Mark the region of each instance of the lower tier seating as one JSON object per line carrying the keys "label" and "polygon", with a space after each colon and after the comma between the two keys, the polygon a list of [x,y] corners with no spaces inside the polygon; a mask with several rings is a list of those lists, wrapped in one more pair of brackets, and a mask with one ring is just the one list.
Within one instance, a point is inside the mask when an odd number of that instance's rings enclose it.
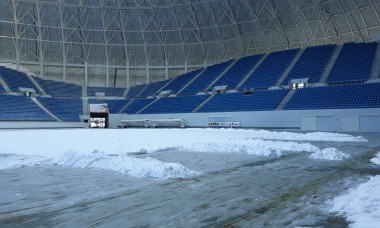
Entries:
{"label": "lower tier seating", "polygon": [[244,93],[231,93],[217,94],[212,98],[203,106],[196,112],[227,112],[250,111],[268,111],[275,110],[280,103],[289,91],[288,89],[280,89],[278,90],[274,90],[254,91],[253,93],[245,95]]}
{"label": "lower tier seating", "polygon": [[173,113],[189,113],[191,112],[202,103],[205,99],[209,97],[211,95],[194,95],[192,96],[187,96],[169,97],[161,98],[145,109],[140,113],[143,114],[152,114]]}
{"label": "lower tier seating", "polygon": [[57,98],[41,97],[36,98],[49,110],[55,115],[59,118],[64,121],[80,121],[80,115],[83,115],[83,108],[82,99],[68,98]]}
{"label": "lower tier seating", "polygon": [[287,104],[285,105],[284,110],[301,110],[324,109],[344,109],[367,108],[380,108],[380,83],[370,83],[368,84],[361,84],[339,85],[334,86],[312,87],[297,90]]}
{"label": "lower tier seating", "polygon": [[15,121],[55,121],[55,119],[48,114],[42,109],[29,97],[24,96],[6,95],[0,95],[0,120]]}

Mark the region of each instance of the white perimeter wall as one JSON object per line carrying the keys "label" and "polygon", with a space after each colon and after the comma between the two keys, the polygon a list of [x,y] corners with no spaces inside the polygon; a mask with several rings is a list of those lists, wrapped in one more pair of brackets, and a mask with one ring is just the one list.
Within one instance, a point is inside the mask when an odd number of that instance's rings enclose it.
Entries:
{"label": "white perimeter wall", "polygon": [[315,131],[345,131],[380,132],[380,109],[331,109],[327,110],[303,110],[281,111],[267,111],[245,112],[228,112],[206,113],[167,114],[140,114],[136,115],[120,114],[110,114],[110,127],[120,125],[120,120],[162,119],[179,118],[186,118],[186,126],[191,127],[207,127],[208,117],[233,117],[233,122],[240,122],[240,127],[249,128],[297,128],[302,130]]}
{"label": "white perimeter wall", "polygon": [[68,122],[48,121],[0,121],[0,129],[26,129],[47,128],[81,128],[88,127],[89,123],[73,122]]}

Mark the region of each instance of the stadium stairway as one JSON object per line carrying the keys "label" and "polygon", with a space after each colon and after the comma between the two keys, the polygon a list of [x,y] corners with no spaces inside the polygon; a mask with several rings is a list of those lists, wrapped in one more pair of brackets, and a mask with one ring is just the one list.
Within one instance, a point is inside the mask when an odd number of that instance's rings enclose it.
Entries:
{"label": "stadium stairway", "polygon": [[155,99],[150,103],[135,113],[136,114],[138,114],[147,108],[161,98],[159,98],[159,97]]}
{"label": "stadium stairway", "polygon": [[144,87],[136,96],[136,97],[140,97],[140,96],[146,89],[149,85],[149,83],[147,83]]}
{"label": "stadium stairway", "polygon": [[11,90],[2,78],[0,75],[0,83],[7,93],[11,92]]}
{"label": "stadium stairway", "polygon": [[374,61],[372,68],[371,78],[369,79],[379,79],[380,75],[380,49],[379,44],[377,44],[378,46],[377,51],[375,56]]}
{"label": "stadium stairway", "polygon": [[83,115],[90,115],[89,109],[88,98],[89,97],[82,97],[83,113]]}
{"label": "stadium stairway", "polygon": [[44,90],[39,84],[31,75],[27,74],[26,75],[29,79],[38,89],[43,95],[47,95],[47,94]]}
{"label": "stadium stairway", "polygon": [[215,80],[210,83],[209,86],[208,85],[204,91],[208,91],[225,73],[240,59],[236,59],[220,74],[217,78],[216,76]]}
{"label": "stadium stairway", "polygon": [[55,115],[49,110],[41,103],[36,99],[38,98],[32,97],[31,96],[31,100],[34,102],[47,113],[52,117],[58,121],[62,122],[62,120]]}
{"label": "stadium stairway", "polygon": [[176,93],[179,94],[185,89],[187,89],[185,88],[194,82],[192,81],[195,81],[199,76],[203,74],[204,71],[206,71],[207,67],[206,67],[201,71],[191,80],[181,89]]}
{"label": "stadium stairway", "polygon": [[204,105],[211,99],[216,95],[214,94],[213,94],[206,99],[200,104],[199,103],[198,107],[197,107],[190,113],[195,113],[196,112]]}
{"label": "stadium stairway", "polygon": [[247,74],[237,85],[234,89],[236,89],[240,88],[251,75],[261,64],[266,58],[270,53],[266,53],[265,55],[261,57],[261,58],[252,69],[251,71],[247,73]]}
{"label": "stadium stairway", "polygon": [[286,79],[289,73],[297,62],[303,53],[305,49],[300,49],[297,54],[289,65],[279,79],[275,85],[276,86],[281,86],[282,82]]}
{"label": "stadium stairway", "polygon": [[88,96],[87,91],[87,86],[82,86],[82,97],[87,97]]}
{"label": "stadium stairway", "polygon": [[128,93],[129,89],[130,88],[126,88],[122,96],[122,97],[126,97]]}
{"label": "stadium stairway", "polygon": [[327,66],[323,74],[322,75],[320,80],[319,83],[326,83],[327,78],[329,75],[340,53],[342,49],[343,45],[338,45],[335,49],[333,55],[332,55],[328,65]]}
{"label": "stadium stairway", "polygon": [[291,89],[281,102],[276,108],[275,111],[282,110],[294,94],[296,91],[297,90],[293,90]]}
{"label": "stadium stairway", "polygon": [[117,113],[118,114],[122,114],[127,107],[137,99],[135,98],[131,98],[133,99],[129,99],[131,100],[121,108]]}
{"label": "stadium stairway", "polygon": [[164,84],[160,89],[156,91],[153,95],[157,95],[168,85],[174,80],[175,80],[175,77],[171,78],[166,84],[165,82],[165,86]]}

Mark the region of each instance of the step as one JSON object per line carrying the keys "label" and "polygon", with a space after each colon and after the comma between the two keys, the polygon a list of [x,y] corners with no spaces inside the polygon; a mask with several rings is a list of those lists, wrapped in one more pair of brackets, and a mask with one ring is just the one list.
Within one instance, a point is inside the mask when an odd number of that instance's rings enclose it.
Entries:
{"label": "step", "polygon": [[261,58],[256,64],[247,74],[241,81],[241,82],[233,89],[238,90],[252,74],[261,64],[266,58],[270,53],[266,53],[266,54],[261,57]]}
{"label": "step", "polygon": [[157,98],[153,101],[141,109],[134,114],[139,114],[140,112],[144,110],[148,107],[154,103],[159,99],[161,99],[159,97]]}
{"label": "step", "polygon": [[117,114],[122,114],[125,109],[134,101],[135,101],[136,98],[132,98],[131,100],[118,111]]}
{"label": "step", "polygon": [[62,122],[62,120],[55,115],[46,108],[43,104],[39,102],[37,98],[33,97],[30,98],[41,108],[47,113],[51,116],[58,121]]}
{"label": "step", "polygon": [[220,75],[212,82],[211,82],[209,86],[208,85],[204,91],[208,91],[223,75],[239,60],[240,59],[237,59],[233,61]]}
{"label": "step", "polygon": [[210,96],[199,105],[190,113],[195,113],[196,112],[204,105],[213,97],[216,95],[214,94],[213,94]]}
{"label": "step", "polygon": [[379,78],[380,70],[380,47],[378,43],[377,45],[377,49],[373,64],[372,66],[371,77],[370,79],[377,79]]}
{"label": "step", "polygon": [[207,68],[207,67],[205,68],[200,72],[191,80],[181,89],[176,93],[179,94],[188,86],[194,81],[202,74],[203,74],[203,73]]}
{"label": "step", "polygon": [[8,86],[2,78],[0,74],[0,83],[2,86],[6,91],[6,92],[10,93],[8,92],[12,92]]}
{"label": "step", "polygon": [[44,90],[35,80],[31,75],[27,74],[26,74],[27,76],[30,80],[39,90],[43,95],[47,95],[47,94]]}
{"label": "step", "polygon": [[333,55],[332,55],[328,64],[323,74],[322,75],[320,80],[319,83],[326,83],[326,81],[337,59],[337,58],[339,55],[343,46],[344,45],[338,45],[335,49]]}
{"label": "step", "polygon": [[295,90],[290,90],[288,93],[276,108],[275,110],[277,111],[278,110],[282,110],[294,94],[297,91]]}
{"label": "step", "polygon": [[275,85],[276,86],[281,86],[283,81],[286,79],[292,69],[299,59],[303,53],[305,49],[301,49],[294,58],[282,75],[279,79]]}

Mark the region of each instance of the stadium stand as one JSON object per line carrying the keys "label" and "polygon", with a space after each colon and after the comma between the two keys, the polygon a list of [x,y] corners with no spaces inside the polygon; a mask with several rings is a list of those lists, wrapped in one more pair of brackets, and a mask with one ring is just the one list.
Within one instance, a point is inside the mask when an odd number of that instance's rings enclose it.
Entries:
{"label": "stadium stand", "polygon": [[6,95],[0,95],[0,120],[19,121],[55,121],[55,119],[48,114],[42,109],[34,102],[33,102],[31,98],[26,96]]}
{"label": "stadium stand", "polygon": [[19,92],[19,87],[26,88],[30,88],[34,89],[37,93],[41,93],[38,89],[28,77],[25,73],[1,66],[0,67],[0,75],[4,81],[13,92]]}
{"label": "stadium stand", "polygon": [[143,85],[138,85],[131,87],[128,91],[127,96],[128,98],[132,98],[137,97],[137,96],[146,85],[147,84],[141,84]]}
{"label": "stadium stand", "polygon": [[355,84],[341,85],[317,87],[310,87],[297,90],[296,92],[285,106],[283,110],[301,110],[324,109],[345,109],[368,108],[380,108],[380,83],[369,83],[367,84]]}
{"label": "stadium stand", "polygon": [[377,47],[377,43],[345,43],[328,77],[326,82],[331,84],[335,83],[352,82],[364,81],[370,78],[373,61],[376,53]]}
{"label": "stadium stand", "polygon": [[163,80],[165,81],[161,81],[150,83],[149,83],[147,87],[139,96],[140,97],[146,97],[155,95],[155,93],[171,80]]}
{"label": "stadium stand", "polygon": [[282,83],[284,85],[288,84],[291,79],[309,78],[309,83],[314,83],[319,82],[322,75],[332,55],[336,45],[326,45],[320,46],[310,47],[306,48],[296,63],[291,70],[286,78]]}
{"label": "stadium stand", "polygon": [[234,60],[230,60],[228,61],[210,66],[199,76],[189,85],[179,94],[193,94],[195,93],[204,91],[208,85],[214,81],[231,63]]}
{"label": "stadium stand", "polygon": [[177,94],[177,92],[181,89],[188,83],[205,68],[202,68],[188,73],[186,73],[176,77],[175,79],[166,86],[163,89],[163,91],[167,90],[171,90],[173,94]]}
{"label": "stadium stand", "polygon": [[89,99],[88,102],[90,104],[99,104],[106,103],[108,104],[109,112],[112,114],[114,114],[121,110],[121,108],[125,106],[130,100],[128,99],[113,100],[107,99]]}
{"label": "stadium stand", "polygon": [[270,53],[266,58],[240,87],[241,89],[246,88],[258,88],[256,89],[268,88],[275,85],[281,76],[292,61],[300,49],[292,49],[294,50],[279,51]]}
{"label": "stadium stand", "polygon": [[189,113],[195,109],[198,106],[206,99],[211,95],[193,95],[191,96],[187,96],[169,97],[161,98],[145,109],[139,114],[153,114],[174,113]]}
{"label": "stadium stand", "polygon": [[238,84],[252,69],[257,63],[263,55],[252,55],[254,56],[250,56],[244,57],[240,59],[217,81],[212,85],[211,90],[213,86],[217,86],[228,85],[227,89],[234,89]]}
{"label": "stadium stand", "polygon": [[84,114],[83,113],[83,110],[82,99],[70,98],[57,98],[41,97],[37,97],[38,101],[42,104],[50,111],[59,118],[64,121],[80,121],[80,115]]}
{"label": "stadium stand", "polygon": [[116,97],[122,97],[125,90],[125,88],[118,88],[100,87],[87,87],[87,95],[90,96],[95,96],[96,94],[96,92],[100,92],[105,93],[105,96]]}
{"label": "stadium stand", "polygon": [[124,113],[130,114],[134,114],[149,104],[155,100],[154,98],[143,98],[141,99],[136,99],[130,104],[127,107],[123,112]]}
{"label": "stadium stand", "polygon": [[41,86],[46,93],[52,96],[61,97],[81,97],[82,95],[82,86],[67,83],[63,82],[59,82],[51,80],[47,80],[36,77],[33,77],[37,83]]}
{"label": "stadium stand", "polygon": [[0,93],[6,92],[6,91],[0,83]]}
{"label": "stadium stand", "polygon": [[288,89],[279,89],[277,90],[272,90],[254,91],[253,93],[246,95],[242,92],[236,93],[231,93],[217,94],[213,97],[204,105],[196,112],[227,112],[250,111],[272,111],[276,109],[276,108],[289,91]]}

